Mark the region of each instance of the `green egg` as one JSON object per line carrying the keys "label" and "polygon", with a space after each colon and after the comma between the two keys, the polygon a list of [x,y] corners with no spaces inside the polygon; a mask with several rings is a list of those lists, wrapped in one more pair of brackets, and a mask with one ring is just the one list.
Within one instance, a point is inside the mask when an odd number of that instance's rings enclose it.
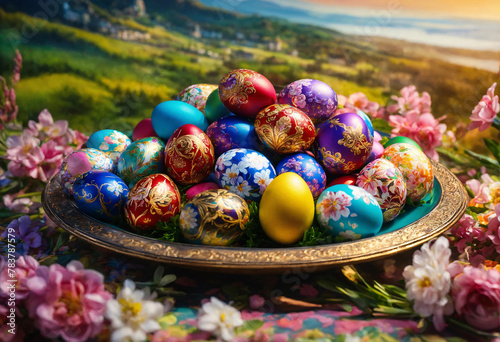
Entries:
{"label": "green egg", "polygon": [[406,143],[412,145],[416,147],[420,150],[422,151],[422,148],[413,140],[409,138],[402,136],[397,136],[390,139],[384,144],[384,148],[386,148],[391,145],[399,143]]}
{"label": "green egg", "polygon": [[220,99],[218,89],[214,89],[207,99],[205,107],[205,115],[207,119],[211,122],[213,122],[220,118],[231,114],[229,110],[223,105]]}

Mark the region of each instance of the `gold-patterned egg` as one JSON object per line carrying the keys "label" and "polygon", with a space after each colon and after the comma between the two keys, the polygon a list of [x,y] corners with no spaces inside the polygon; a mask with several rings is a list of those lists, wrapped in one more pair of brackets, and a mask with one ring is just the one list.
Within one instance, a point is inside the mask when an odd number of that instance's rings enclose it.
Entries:
{"label": "gold-patterned egg", "polygon": [[192,198],[183,208],[180,215],[180,228],[186,240],[194,244],[213,245],[224,246],[234,244],[244,233],[245,225],[250,217],[249,207],[243,198],[225,189],[206,190]]}

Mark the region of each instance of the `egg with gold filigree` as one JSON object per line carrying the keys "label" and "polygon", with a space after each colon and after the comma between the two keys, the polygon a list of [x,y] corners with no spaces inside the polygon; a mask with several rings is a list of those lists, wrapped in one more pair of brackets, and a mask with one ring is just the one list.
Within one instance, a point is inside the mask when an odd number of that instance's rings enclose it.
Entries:
{"label": "egg with gold filigree", "polygon": [[64,193],[69,196],[72,196],[73,192],[73,184],[76,179],[76,177],[86,172],[93,170],[100,170],[109,172],[113,172],[115,168],[113,161],[108,154],[100,150],[92,148],[84,148],[76,151],[70,154],[62,163],[58,176],[59,183],[61,184]]}
{"label": "egg with gold filigree", "polygon": [[312,157],[306,153],[296,153],[285,156],[278,164],[276,170],[278,175],[288,172],[292,172],[297,174],[304,180],[311,191],[314,198],[318,198],[321,193],[325,188],[327,179],[324,171],[320,164]]}
{"label": "egg with gold filigree", "polygon": [[233,115],[231,115],[218,119],[210,124],[206,132],[214,147],[215,155],[219,156],[226,151],[237,148],[245,148],[255,150],[262,152],[265,148],[257,136],[254,125],[247,120]]}
{"label": "egg with gold filigree", "polygon": [[333,89],[327,84],[321,81],[313,79],[302,79],[293,82],[285,87],[278,96],[278,103],[283,104],[288,104],[298,108],[310,117],[315,124],[323,122],[333,115],[337,108],[338,102],[337,95]]}
{"label": "egg with gold filigree", "polygon": [[414,146],[406,143],[397,143],[387,147],[381,157],[388,160],[400,170],[406,182],[407,194],[407,202],[409,198],[415,205],[427,195],[432,192],[434,181],[433,170],[432,165],[429,159],[421,150]]}
{"label": "egg with gold filigree", "polygon": [[186,124],[178,128],[169,139],[165,148],[165,161],[166,173],[176,182],[183,185],[199,183],[207,177],[212,171],[214,163],[214,149],[208,136],[202,130],[195,126],[190,124]]}
{"label": "egg with gold filigree", "polygon": [[73,196],[75,203],[79,210],[92,217],[105,222],[116,222],[123,213],[124,208],[127,201],[127,197],[129,189],[125,183],[116,175],[112,173],[104,171],[90,171],[78,176],[73,185]]}
{"label": "egg with gold filigree", "polygon": [[180,101],[185,102],[192,105],[205,114],[205,108],[207,100],[212,91],[216,89],[219,85],[207,84],[195,84],[190,86],[189,86],[182,91],[177,95],[176,100]]}
{"label": "egg with gold filigree", "polygon": [[240,196],[246,200],[259,200],[267,187],[276,176],[275,169],[269,160],[262,154],[253,150],[240,148],[230,150],[224,153],[217,159],[215,167],[215,176],[219,185],[224,188]]}
{"label": "egg with gold filigree", "polygon": [[343,113],[332,117],[327,121],[320,125],[317,133],[316,148],[317,158],[326,170],[334,175],[341,175],[350,174],[362,167],[371,154],[373,145],[373,139],[365,122],[360,116],[354,113]]}
{"label": "egg with gold filigree", "polygon": [[225,189],[216,189],[204,191],[193,197],[183,208],[180,215],[179,222],[182,234],[187,241],[197,244],[223,246],[231,245],[237,242],[242,236],[244,232],[245,226],[250,217],[249,207],[244,199],[237,195]]}
{"label": "egg with gold filigree", "polygon": [[276,92],[274,87],[270,81],[264,76],[254,71],[246,69],[234,69],[223,77],[219,84],[219,96],[221,101],[228,110],[238,116],[249,119],[255,119],[260,110],[276,102]]}
{"label": "egg with gold filigree", "polygon": [[124,212],[127,223],[133,228],[145,231],[154,229],[159,221],[164,222],[169,220],[180,212],[181,201],[181,197],[177,187],[171,178],[164,174],[152,174],[141,179],[130,189]]}
{"label": "egg with gold filigree", "polygon": [[316,216],[318,223],[332,235],[337,242],[348,240],[355,240],[376,235],[382,227],[383,221],[383,216],[382,211],[375,197],[362,188],[356,186],[343,184],[339,184],[328,188],[321,194],[316,203]]}
{"label": "egg with gold filigree", "polygon": [[287,104],[275,104],[267,107],[260,111],[255,120],[254,125],[258,136],[265,146],[271,150],[279,154],[288,154],[307,150],[314,142],[316,135],[315,127],[312,121],[305,113],[298,109]]}
{"label": "egg with gold filigree", "polygon": [[364,189],[376,198],[382,210],[384,218],[384,222],[388,222],[397,217],[405,205],[407,192],[406,187],[406,183],[401,172],[396,166],[386,159],[376,159],[365,166],[360,172],[356,181],[356,185]]}
{"label": "egg with gold filigree", "polygon": [[105,130],[100,130],[92,134],[89,138],[87,142],[87,148],[95,148],[109,154],[116,166],[118,159],[121,154],[131,143],[130,138],[126,135],[116,130],[110,129],[103,129]]}
{"label": "egg with gold filigree", "polygon": [[164,168],[164,153],[165,145],[158,137],[147,137],[133,142],[120,156],[117,166],[117,174],[131,187],[139,180],[151,174],[162,172]]}

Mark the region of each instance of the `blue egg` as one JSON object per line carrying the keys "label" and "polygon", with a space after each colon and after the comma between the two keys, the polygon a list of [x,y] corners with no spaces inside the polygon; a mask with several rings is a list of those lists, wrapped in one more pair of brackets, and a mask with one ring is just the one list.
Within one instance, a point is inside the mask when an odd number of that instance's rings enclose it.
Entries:
{"label": "blue egg", "polygon": [[105,129],[96,132],[92,134],[89,138],[87,142],[87,148],[94,148],[108,153],[112,160],[116,164],[120,155],[132,142],[128,136],[123,133],[116,130],[110,129]]}
{"label": "blue egg", "polygon": [[185,102],[172,100],[161,103],[154,108],[151,116],[152,124],[154,130],[160,138],[167,141],[176,129],[185,124],[192,124],[204,131],[208,128],[208,121],[201,111],[195,107]]}
{"label": "blue egg", "polygon": [[206,132],[212,142],[216,157],[227,151],[237,148],[244,148],[261,151],[267,150],[258,137],[253,124],[246,120],[233,115],[229,115],[218,119],[209,126]]}
{"label": "blue egg", "polygon": [[73,197],[79,210],[96,219],[106,222],[115,222],[123,215],[123,211],[127,200],[129,189],[125,183],[119,177],[112,173],[104,171],[89,171],[78,176],[73,185]]}
{"label": "blue egg", "polygon": [[312,157],[306,153],[295,153],[285,156],[278,164],[276,170],[278,175],[287,172],[293,172],[298,174],[307,184],[311,191],[314,198],[318,198],[325,188],[326,186],[326,175],[320,164]]}
{"label": "blue egg", "polygon": [[361,110],[357,110],[356,114],[358,114],[365,122],[369,130],[371,139],[373,140],[374,134],[374,128],[372,123],[368,115],[362,111]]}
{"label": "blue egg", "polygon": [[217,160],[215,168],[215,175],[220,186],[238,195],[247,200],[259,200],[267,187],[276,176],[275,170],[270,161],[262,154],[254,150],[241,148],[230,150],[222,154]]}
{"label": "blue egg", "polygon": [[382,227],[383,221],[383,217],[382,210],[375,197],[362,188],[356,186],[341,184],[328,187],[319,197],[316,204],[316,218],[320,225],[325,229],[334,237],[336,241],[355,240],[362,238],[373,236],[379,232]]}

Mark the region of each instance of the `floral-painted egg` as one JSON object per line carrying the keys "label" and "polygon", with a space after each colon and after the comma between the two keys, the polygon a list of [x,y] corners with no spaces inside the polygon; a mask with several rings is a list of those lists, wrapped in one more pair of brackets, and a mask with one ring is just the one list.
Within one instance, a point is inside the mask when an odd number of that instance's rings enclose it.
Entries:
{"label": "floral-painted egg", "polygon": [[184,207],[181,212],[179,221],[182,234],[189,242],[197,244],[225,246],[230,245],[238,241],[244,233],[245,226],[250,217],[249,207],[243,198],[225,189],[218,189],[214,190],[207,190],[193,197]]}
{"label": "floral-painted egg", "polygon": [[78,150],[70,154],[62,163],[58,177],[59,182],[63,188],[63,192],[68,196],[72,196],[73,192],[73,184],[76,179],[76,177],[86,172],[93,170],[100,170],[109,172],[113,172],[115,167],[112,159],[108,154],[100,150],[92,148],[87,148]]}
{"label": "floral-painted egg", "polygon": [[321,226],[329,232],[334,237],[336,241],[353,240],[373,236],[379,232],[382,227],[383,221],[383,216],[382,211],[375,197],[360,187],[350,185],[340,184],[328,188],[321,194],[316,203],[316,217]]}
{"label": "floral-painted egg", "polygon": [[194,184],[203,180],[211,173],[214,162],[214,149],[208,136],[196,126],[190,124],[186,124],[178,128],[169,139],[165,148],[165,164],[167,174],[175,181],[181,184]]}
{"label": "floral-painted egg", "polygon": [[125,183],[116,175],[112,173],[104,171],[90,171],[78,176],[73,185],[73,197],[79,210],[99,220],[106,222],[112,222],[117,221],[122,214],[127,200],[129,189]]}
{"label": "floral-painted egg", "polygon": [[205,106],[208,98],[212,91],[218,87],[218,85],[208,84],[196,84],[186,87],[182,92],[177,95],[176,100],[180,101],[185,102],[192,105],[205,114]]}
{"label": "floral-painted egg", "polygon": [[276,102],[276,92],[274,87],[268,79],[262,75],[254,71],[246,69],[235,69],[224,76],[219,84],[219,93],[220,99],[226,108],[231,112],[241,117],[252,119],[256,117],[260,110]]}
{"label": "floral-painted egg", "polygon": [[149,175],[161,172],[163,170],[164,158],[164,151],[165,145],[158,137],[148,137],[134,142],[122,153],[118,161],[117,170],[118,175],[131,187],[139,180]]}
{"label": "floral-painted egg", "polygon": [[316,160],[306,153],[295,153],[284,157],[277,166],[276,169],[278,175],[288,172],[293,172],[299,175],[307,184],[314,198],[317,198],[322,193],[326,186],[326,175],[320,164]]}
{"label": "floral-painted egg", "polygon": [[215,155],[219,156],[223,153],[232,149],[239,148],[245,148],[260,151],[262,152],[265,148],[258,137],[253,124],[246,120],[232,115],[215,120],[207,129],[206,133],[212,142],[214,147]]}
{"label": "floral-painted egg", "polygon": [[151,118],[145,118],[138,123],[134,129],[132,135],[132,139],[133,141],[137,141],[137,140],[149,137],[156,137],[158,136],[154,130],[152,126]]}
{"label": "floral-painted egg", "polygon": [[332,116],[337,108],[338,102],[337,95],[333,89],[328,85],[321,81],[313,79],[302,79],[293,82],[285,87],[280,93],[278,97],[278,103],[283,104],[288,104],[298,108],[308,115],[316,125],[323,122]]}
{"label": "floral-painted egg", "polygon": [[220,118],[230,115],[231,113],[223,104],[219,97],[219,93],[218,89],[214,89],[207,99],[205,109],[205,115],[209,122],[213,122]]}
{"label": "floral-painted egg", "polygon": [[387,147],[381,157],[386,159],[399,168],[406,182],[407,196],[415,205],[433,190],[434,180],[432,165],[427,156],[420,150],[412,145],[404,143],[397,143]]}
{"label": "floral-painted egg", "polygon": [[262,154],[254,150],[242,149],[232,149],[222,154],[217,160],[215,168],[215,175],[220,186],[242,197],[247,200],[259,200],[267,187],[276,176],[275,169],[268,159]]}
{"label": "floral-painted egg", "polygon": [[140,230],[150,230],[155,228],[157,223],[161,221],[167,221],[180,212],[181,197],[177,187],[173,181],[166,175],[162,174],[153,174],[143,178],[136,183],[130,190],[127,203],[125,207],[125,217],[129,225],[134,228]]}
{"label": "floral-painted egg", "polygon": [[210,190],[220,189],[220,187],[217,183],[211,182],[204,182],[206,183],[201,183],[193,186],[186,191],[186,197],[188,201],[192,199],[192,198],[200,193],[205,191]]}
{"label": "floral-painted egg", "polygon": [[300,110],[292,106],[285,104],[273,104],[260,111],[256,118],[254,123],[257,134],[266,147],[280,154],[292,153],[306,150],[311,146],[315,139],[316,135],[315,127],[310,118]]}
{"label": "floral-painted egg", "polygon": [[397,217],[405,205],[407,192],[405,180],[399,169],[392,163],[385,159],[376,159],[368,164],[362,169],[357,178],[356,185],[364,189],[376,198],[382,210],[384,218],[384,222],[388,222]]}
{"label": "floral-painted egg", "polygon": [[110,129],[106,129],[95,132],[89,138],[87,142],[87,148],[93,148],[109,153],[110,156],[115,164],[115,166],[121,153],[131,144],[131,140],[124,134],[116,130]]}
{"label": "floral-painted egg", "polygon": [[317,156],[321,164],[324,166],[325,170],[335,175],[340,175],[352,173],[363,166],[372,151],[373,143],[369,130],[364,120],[358,115],[354,113],[343,113],[332,117],[321,125],[317,133]]}

